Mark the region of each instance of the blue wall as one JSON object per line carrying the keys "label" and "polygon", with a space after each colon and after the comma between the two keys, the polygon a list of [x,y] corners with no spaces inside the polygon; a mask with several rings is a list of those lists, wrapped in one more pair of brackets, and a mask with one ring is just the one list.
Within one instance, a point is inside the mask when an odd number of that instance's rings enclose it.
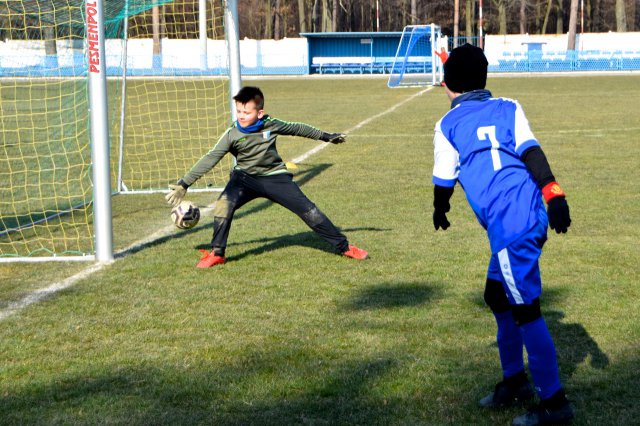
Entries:
{"label": "blue wall", "polygon": [[403,32],[330,32],[328,33],[300,33],[308,40],[309,58],[309,68],[311,73],[321,72],[319,67],[314,64],[314,59],[331,58],[338,62],[340,58],[370,58],[371,67],[353,65],[353,72],[385,72],[385,67],[389,67],[395,56]]}
{"label": "blue wall", "polygon": [[350,33],[301,33],[300,35],[308,39],[310,62],[315,57],[384,57],[394,57],[403,32],[352,32]]}

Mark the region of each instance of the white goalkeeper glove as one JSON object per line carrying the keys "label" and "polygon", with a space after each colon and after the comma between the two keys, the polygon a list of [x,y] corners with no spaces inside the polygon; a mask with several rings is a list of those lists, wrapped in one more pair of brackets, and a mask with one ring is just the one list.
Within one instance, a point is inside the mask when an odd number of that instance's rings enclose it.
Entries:
{"label": "white goalkeeper glove", "polygon": [[169,187],[170,191],[165,197],[166,201],[173,206],[177,206],[184,198],[187,192],[187,188],[183,186],[181,180],[176,184],[170,184]]}

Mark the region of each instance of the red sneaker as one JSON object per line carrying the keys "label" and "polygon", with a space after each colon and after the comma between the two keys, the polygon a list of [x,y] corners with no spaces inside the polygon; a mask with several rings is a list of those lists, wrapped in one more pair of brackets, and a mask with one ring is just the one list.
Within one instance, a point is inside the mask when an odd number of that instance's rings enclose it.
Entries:
{"label": "red sneaker", "polygon": [[202,254],[199,262],[196,267],[199,268],[208,268],[219,264],[223,264],[227,261],[224,257],[216,255],[213,251],[209,252],[203,249],[198,249]]}
{"label": "red sneaker", "polygon": [[349,244],[348,248],[349,249],[341,254],[344,256],[349,257],[354,259],[363,260],[368,258],[368,252],[364,250],[360,249],[355,246]]}

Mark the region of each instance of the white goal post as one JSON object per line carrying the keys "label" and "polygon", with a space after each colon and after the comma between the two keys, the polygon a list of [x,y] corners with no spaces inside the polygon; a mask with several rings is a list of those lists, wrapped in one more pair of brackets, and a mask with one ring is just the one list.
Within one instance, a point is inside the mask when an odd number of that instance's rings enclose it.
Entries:
{"label": "white goal post", "polygon": [[404,28],[396,53],[388,81],[388,87],[392,88],[401,87],[436,85],[440,84],[442,80],[442,62],[435,52],[440,50],[443,45],[440,27],[434,24],[427,25],[411,25]]}

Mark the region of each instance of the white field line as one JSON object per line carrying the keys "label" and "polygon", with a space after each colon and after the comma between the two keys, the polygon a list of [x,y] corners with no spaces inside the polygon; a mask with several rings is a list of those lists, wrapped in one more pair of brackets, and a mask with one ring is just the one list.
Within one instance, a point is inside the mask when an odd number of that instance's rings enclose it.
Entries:
{"label": "white field line", "polygon": [[[349,135],[348,134],[368,124],[374,120],[394,111],[401,106],[417,97],[422,95],[428,91],[432,90],[434,86],[430,86],[425,89],[407,98],[384,111],[368,118],[357,124],[351,128],[342,133]],[[304,161],[311,156],[322,150],[332,144],[326,143],[321,143],[312,149],[290,161],[294,163],[298,163]]]}
{"label": "white field line", "polygon": [[41,301],[55,293],[70,287],[80,280],[103,268],[107,264],[103,263],[96,263],[90,266],[89,266],[78,273],[59,282],[52,284],[47,287],[31,292],[28,295],[17,301],[9,303],[8,306],[0,311],[0,321],[20,311],[30,305]]}
{"label": "white field line", "polygon": [[[30,305],[37,303],[49,297],[62,290],[69,288],[79,281],[88,277],[92,274],[101,270],[105,267],[114,262],[99,262],[87,267],[79,272],[59,282],[50,285],[44,288],[33,291],[18,301],[11,302],[4,309],[0,310],[0,321],[1,321],[17,313]],[[115,261],[122,258],[149,243],[170,234],[175,229],[173,225],[169,225],[140,240],[135,242],[126,248],[114,254]],[[408,102],[434,88],[431,86],[409,97],[380,113],[366,119],[344,132],[346,134],[350,133],[391,112]],[[323,143],[290,161],[297,163],[303,161],[330,145],[329,143]],[[203,208],[207,210],[213,207],[211,205]]]}

